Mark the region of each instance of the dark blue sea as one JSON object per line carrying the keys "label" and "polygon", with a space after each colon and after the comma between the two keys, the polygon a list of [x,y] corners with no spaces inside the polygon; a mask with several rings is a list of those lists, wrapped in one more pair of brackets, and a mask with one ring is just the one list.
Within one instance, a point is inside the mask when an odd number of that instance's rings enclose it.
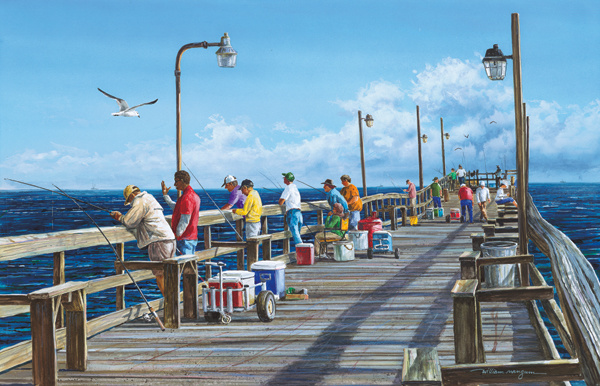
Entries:
{"label": "dark blue sea", "polygon": [[[536,205],[544,218],[572,239],[600,275],[600,211],[600,184],[530,184],[530,192]],[[41,190],[0,191],[0,237],[52,232],[95,227],[69,198]],[[53,265],[53,255],[42,255],[30,258],[1,262],[0,293],[26,293],[52,285]],[[113,275],[115,256],[107,245],[66,252],[65,263],[66,281],[87,280]],[[0,320],[0,349],[30,338],[29,325],[29,314]],[[87,190],[83,191],[67,191],[73,196],[111,210],[127,211],[121,191]],[[88,319],[114,310],[115,288],[88,296]],[[201,198],[201,210],[216,209],[208,195],[220,206],[226,203],[229,194],[225,189],[205,191],[197,190]],[[549,285],[553,284],[548,260],[531,244],[530,249],[536,257],[536,263]],[[100,226],[118,225],[106,212],[82,205]],[[213,240],[232,240],[234,233],[228,224],[211,227]],[[139,250],[134,242],[128,242],[125,251],[127,260],[147,260],[146,252]],[[150,301],[161,296],[153,280],[139,283],[144,294]],[[258,189],[264,204],[276,203],[281,192],[273,190]],[[324,200],[323,192],[310,189],[300,189],[303,201]],[[143,302],[134,286],[129,284],[126,288],[127,305]],[[279,216],[269,218],[269,231],[274,232],[283,229],[283,219]],[[369,194],[400,192],[402,188],[374,187],[369,189]],[[163,201],[161,191],[150,191],[165,208],[165,214],[172,214],[171,210]],[[316,213],[305,213],[305,223],[314,224],[316,220]],[[233,270],[236,264],[235,254],[223,258]],[[281,253],[281,243],[273,243],[274,254]],[[560,354],[568,358],[567,351],[558,343]],[[198,249],[203,248],[203,233],[199,232],[200,239]],[[554,339],[559,342],[557,334],[551,329]]]}

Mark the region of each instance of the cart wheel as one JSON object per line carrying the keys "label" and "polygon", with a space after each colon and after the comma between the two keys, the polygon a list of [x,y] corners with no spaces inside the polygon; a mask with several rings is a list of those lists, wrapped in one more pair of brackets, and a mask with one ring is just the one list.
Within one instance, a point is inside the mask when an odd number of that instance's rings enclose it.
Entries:
{"label": "cart wheel", "polygon": [[257,313],[260,320],[265,323],[273,321],[275,317],[276,310],[275,299],[274,295],[271,291],[267,290],[260,292],[256,300]]}
{"label": "cart wheel", "polygon": [[367,258],[369,259],[373,259],[373,249],[369,248],[367,250]]}
{"label": "cart wheel", "polygon": [[207,322],[211,323],[215,323],[219,322],[220,317],[220,313],[218,312],[216,312],[208,311],[204,313],[204,317]]}
{"label": "cart wheel", "polygon": [[446,214],[446,222],[449,223],[450,223],[451,217],[449,213],[447,216]]}
{"label": "cart wheel", "polygon": [[394,252],[395,257],[396,259],[400,259],[400,248],[396,248]]}
{"label": "cart wheel", "polygon": [[460,217],[460,222],[463,223],[465,222],[465,217],[463,216]]}
{"label": "cart wheel", "polygon": [[231,321],[231,316],[227,314],[223,314],[220,319],[221,319],[220,321],[221,323],[226,325],[230,323]]}

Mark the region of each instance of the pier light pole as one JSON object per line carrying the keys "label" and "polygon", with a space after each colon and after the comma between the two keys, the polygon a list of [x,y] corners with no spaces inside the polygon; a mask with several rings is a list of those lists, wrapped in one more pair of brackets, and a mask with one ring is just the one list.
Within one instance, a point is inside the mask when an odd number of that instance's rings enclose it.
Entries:
{"label": "pier light pole", "polygon": [[441,149],[442,153],[443,171],[443,175],[446,176],[445,154],[445,150],[444,145],[445,140],[449,140],[450,136],[450,134],[448,133],[444,133],[444,128],[443,119],[441,116],[440,120],[441,126]]}
{"label": "pier light pole", "polygon": [[[363,190],[363,197],[367,196],[367,192],[366,177],[365,168],[364,147],[363,140],[362,121],[364,120],[366,124],[369,128],[373,126],[374,121],[373,117],[369,114],[366,115],[366,118],[362,118],[361,112],[359,109],[358,114],[359,131],[360,143],[361,165],[362,174]],[[366,208],[365,210],[365,218],[368,214]]]}
{"label": "pier light pole", "polygon": [[426,143],[428,138],[426,134],[421,135],[420,126],[419,106],[417,104],[416,108],[417,116],[417,122],[418,144],[418,151],[419,173],[419,190],[423,189],[423,183],[422,162],[421,140],[425,143]]}
{"label": "pier light pole", "polygon": [[527,168],[525,155],[526,155],[527,144],[526,131],[524,125],[525,121],[522,98],[521,58],[520,45],[520,37],[519,14],[514,12],[511,16],[512,47],[513,55],[505,56],[495,43],[492,48],[487,50],[484,58],[482,61],[487,75],[490,80],[503,80],[506,74],[507,59],[513,59],[513,65],[514,105],[515,113],[516,153],[517,179],[518,183],[517,188],[518,217],[519,229],[519,254],[528,254],[527,218],[526,213],[527,180],[526,175]]}
{"label": "pier light pole", "polygon": [[230,46],[230,39],[227,33],[224,33],[223,37],[221,37],[221,41],[217,43],[208,43],[207,41],[187,44],[181,47],[177,54],[175,67],[176,87],[176,147],[177,171],[181,170],[182,166],[182,142],[181,116],[180,79],[181,72],[180,67],[180,63],[182,55],[186,50],[193,48],[198,48],[219,47],[216,53],[217,57],[218,67],[231,68],[235,67],[236,63],[237,52]]}

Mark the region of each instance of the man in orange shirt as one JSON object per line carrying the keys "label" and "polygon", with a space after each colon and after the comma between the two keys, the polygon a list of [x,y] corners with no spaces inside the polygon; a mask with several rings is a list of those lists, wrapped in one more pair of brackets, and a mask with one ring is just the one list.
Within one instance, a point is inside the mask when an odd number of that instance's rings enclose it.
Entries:
{"label": "man in orange shirt", "polygon": [[355,185],[351,184],[351,180],[350,176],[346,175],[341,175],[341,183],[345,187],[341,189],[341,194],[347,202],[350,214],[349,223],[349,230],[358,230],[358,223],[360,220],[360,213],[362,209],[363,205],[361,198],[360,200],[359,192]]}

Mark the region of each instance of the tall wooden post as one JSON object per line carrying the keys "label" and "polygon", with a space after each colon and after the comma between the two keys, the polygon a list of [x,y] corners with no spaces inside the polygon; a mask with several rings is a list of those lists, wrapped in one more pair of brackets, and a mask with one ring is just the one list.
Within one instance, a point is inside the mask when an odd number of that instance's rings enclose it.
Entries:
{"label": "tall wooden post", "polygon": [[521,58],[520,45],[520,37],[519,14],[514,12],[511,16],[512,45],[514,96],[515,118],[517,181],[518,181],[517,192],[519,235],[519,254],[523,255],[528,253],[528,246],[526,206],[527,185],[525,160],[526,138],[525,133],[522,94]]}
{"label": "tall wooden post", "polygon": [[[366,177],[365,166],[364,149],[363,138],[362,123],[362,119],[361,112],[359,109],[358,113],[359,133],[360,144],[361,166],[362,175],[363,189],[363,197],[365,197],[369,194],[367,192]],[[365,211],[364,216],[365,218],[368,217],[369,211],[367,206],[365,206],[364,211]]]}
{"label": "tall wooden post", "polygon": [[186,318],[197,319],[199,315],[198,288],[198,269],[196,261],[190,261],[185,263],[182,271],[183,293],[183,316]]}
{"label": "tall wooden post", "polygon": [[[243,270],[245,269],[244,258],[244,249],[237,251],[237,270]],[[236,221],[236,232],[237,230],[236,239],[238,241],[243,241],[242,237],[241,237],[243,230],[244,219],[240,219]]]}
{"label": "tall wooden post", "polygon": [[422,158],[421,143],[420,124],[419,107],[417,104],[416,108],[417,120],[418,143],[418,151],[419,173],[419,190],[423,189],[423,183],[422,162]]}
{"label": "tall wooden post", "polygon": [[[204,236],[204,246],[205,250],[211,249],[212,247],[212,240],[211,227],[209,226],[205,226],[203,230]],[[205,265],[205,278],[208,278],[207,279],[212,277],[212,273],[211,266],[209,265]],[[207,262],[211,262],[211,259],[208,259]]]}
{"label": "tall wooden post", "polygon": [[176,260],[168,259],[163,261],[163,271],[165,287],[164,290],[164,323],[165,327],[175,329],[179,328],[180,324],[179,299],[180,287],[180,267]]}
{"label": "tall wooden post", "polygon": [[441,129],[441,143],[442,153],[443,171],[443,175],[442,177],[446,176],[445,154],[444,143],[444,128],[443,119],[444,118],[440,117]]}

